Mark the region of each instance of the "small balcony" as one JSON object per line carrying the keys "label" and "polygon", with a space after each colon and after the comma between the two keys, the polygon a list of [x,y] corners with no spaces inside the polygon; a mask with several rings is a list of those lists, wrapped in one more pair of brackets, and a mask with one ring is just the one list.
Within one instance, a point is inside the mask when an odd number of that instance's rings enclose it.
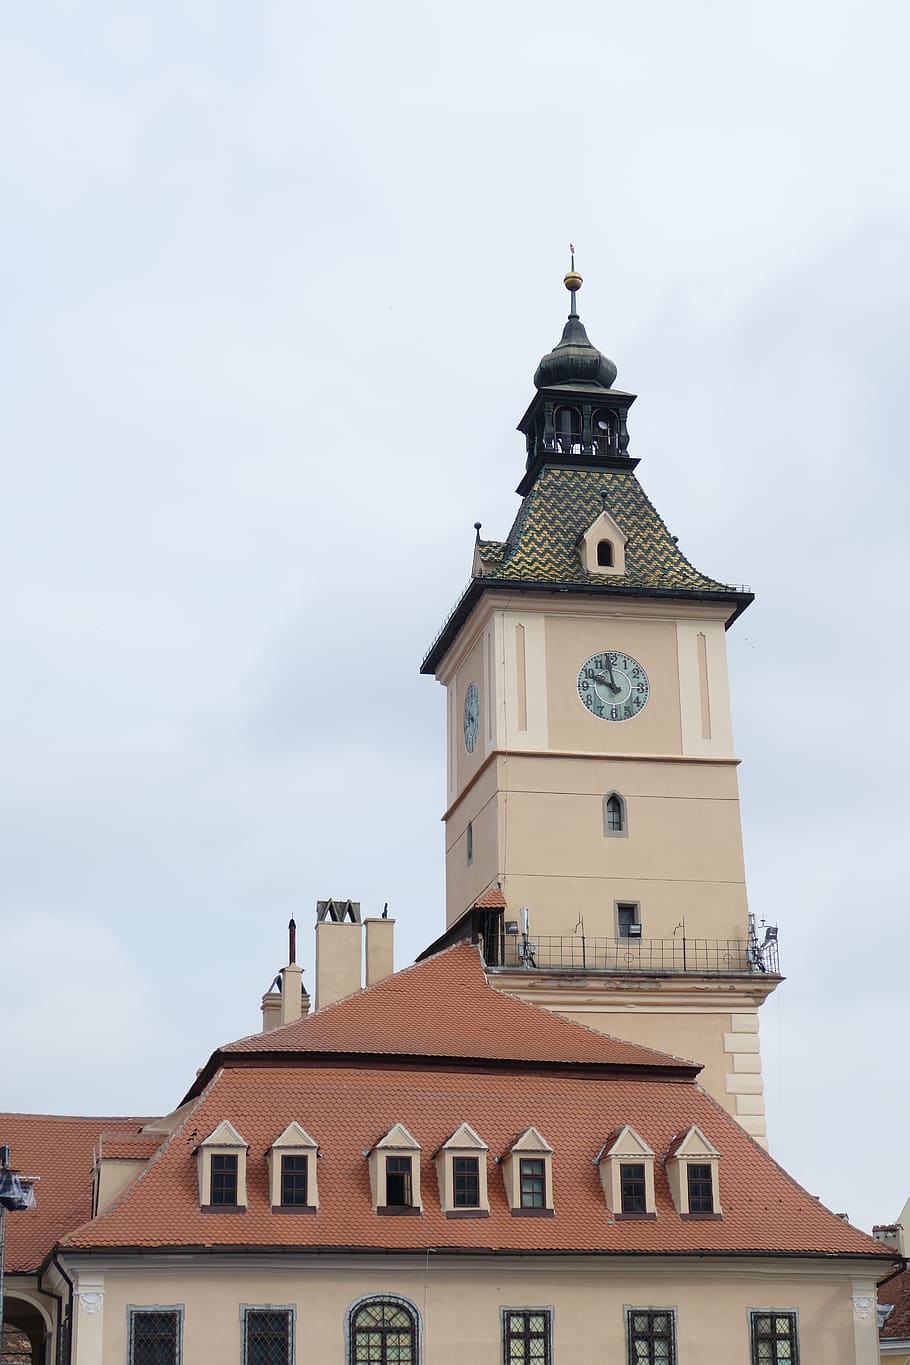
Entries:
{"label": "small balcony", "polygon": [[577,934],[564,936],[508,934],[482,935],[481,941],[487,966],[507,969],[594,974],[663,976],[684,974],[718,976],[779,975],[779,960],[776,930],[766,931],[763,943],[758,938],[718,940],[677,937],[667,939],[619,938],[595,938]]}

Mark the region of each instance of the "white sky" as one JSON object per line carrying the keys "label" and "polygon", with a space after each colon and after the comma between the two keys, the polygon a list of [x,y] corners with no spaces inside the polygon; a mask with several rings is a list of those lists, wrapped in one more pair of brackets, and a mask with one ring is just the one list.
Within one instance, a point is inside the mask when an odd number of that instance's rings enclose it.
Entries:
{"label": "white sky", "polygon": [[[2,945],[3,1108],[156,1113],[173,1105],[214,1046],[257,1027],[259,997],[282,962],[291,911],[309,965],[316,898],[348,895],[397,915],[400,964],[442,930],[443,693],[416,666],[469,573],[474,519],[503,536],[514,513],[523,446],[515,432],[539,357],[557,341],[567,308],[561,281],[571,237],[586,281],[579,302],[591,339],[619,364],[619,384],[640,394],[630,428],[642,482],[697,567],[759,593],[729,637],[752,909],[779,925],[785,983],[764,1010],[763,1039],[772,1152],[813,1192],[863,1225],[894,1219],[910,1190],[905,1154],[908,943],[905,873],[908,648],[904,621],[908,504],[904,399],[909,333],[908,10],[901,2],[593,3],[326,5],[82,1],[10,9],[0,64],[4,307],[0,324],[4,730]],[[851,1137],[861,1116],[880,1137],[871,1163]]]}

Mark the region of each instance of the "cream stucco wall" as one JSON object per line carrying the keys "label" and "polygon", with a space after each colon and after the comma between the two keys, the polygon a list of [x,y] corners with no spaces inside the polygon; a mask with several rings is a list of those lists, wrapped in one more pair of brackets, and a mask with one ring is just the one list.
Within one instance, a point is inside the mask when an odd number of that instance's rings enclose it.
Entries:
{"label": "cream stucco wall", "polygon": [[853,1303],[873,1281],[861,1263],[795,1263],[768,1258],[695,1261],[656,1258],[482,1257],[458,1258],[427,1250],[411,1257],[265,1256],[151,1257],[92,1269],[92,1286],[101,1286],[101,1309],[80,1313],[75,1365],[122,1365],[126,1358],[129,1305],[182,1305],[184,1312],[183,1365],[241,1361],[241,1305],[293,1306],[296,1312],[296,1362],[345,1365],[345,1325],[350,1307],[363,1296],[390,1294],[407,1300],[420,1317],[423,1365],[461,1365],[466,1357],[480,1365],[502,1365],[501,1308],[549,1307],[553,1314],[553,1365],[593,1365],[626,1360],[624,1308],[629,1305],[672,1308],[677,1316],[678,1360],[749,1365],[749,1309],[775,1309],[798,1312],[801,1359],[833,1365],[872,1365],[878,1358],[874,1307],[869,1321]]}

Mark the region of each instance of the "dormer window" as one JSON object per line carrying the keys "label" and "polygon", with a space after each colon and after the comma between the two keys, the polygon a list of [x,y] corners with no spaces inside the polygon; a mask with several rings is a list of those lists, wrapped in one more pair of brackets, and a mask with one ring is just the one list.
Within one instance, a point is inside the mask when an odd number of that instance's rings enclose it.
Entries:
{"label": "dormer window", "polygon": [[552,1166],[553,1150],[540,1133],[533,1126],[519,1136],[501,1160],[507,1202],[514,1216],[552,1216],[554,1212]]}
{"label": "dormer window", "polygon": [[[577,544],[584,570],[595,575],[619,576],[626,573],[625,552],[628,538],[604,505],[597,517],[579,537]],[[606,505],[606,493],[603,501]]]}
{"label": "dormer window", "polygon": [[212,1205],[236,1205],[238,1201],[238,1154],[213,1153],[211,1157],[211,1197],[210,1201]]}
{"label": "dormer window", "polygon": [[230,1122],[224,1119],[199,1145],[196,1151],[200,1206],[204,1209],[223,1211],[244,1211],[247,1203],[246,1172],[247,1143]]}
{"label": "dormer window", "polygon": [[600,1170],[601,1180],[608,1207],[616,1218],[654,1218],[656,1214],[654,1183],[654,1152],[630,1125],[626,1125],[608,1139],[595,1159]]}
{"label": "dormer window", "polygon": [[487,1147],[468,1124],[463,1123],[434,1154],[442,1210],[449,1217],[486,1217],[489,1213],[487,1182]]}
{"label": "dormer window", "polygon": [[272,1145],[268,1153],[270,1201],[273,1212],[302,1212],[315,1213],[318,1208],[318,1194],[316,1165],[319,1153],[316,1142],[298,1122],[292,1121]]}
{"label": "dormer window", "polygon": [[372,1197],[375,1210],[382,1214],[418,1214],[422,1210],[420,1180],[420,1146],[401,1123],[395,1125],[368,1153]]}
{"label": "dormer window", "polygon": [[671,1194],[676,1208],[681,1217],[702,1218],[719,1217],[722,1213],[719,1196],[719,1153],[695,1124],[671,1144],[665,1163]]}

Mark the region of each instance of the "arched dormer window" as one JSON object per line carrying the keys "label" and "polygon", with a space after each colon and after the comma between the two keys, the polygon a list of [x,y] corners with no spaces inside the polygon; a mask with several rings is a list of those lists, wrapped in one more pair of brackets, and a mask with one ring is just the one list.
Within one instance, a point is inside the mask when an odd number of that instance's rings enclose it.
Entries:
{"label": "arched dormer window", "polygon": [[627,835],[627,810],[624,798],[618,793],[614,791],[606,795],[603,800],[603,827],[605,837],[622,837]]}
{"label": "arched dormer window", "polygon": [[416,1310],[406,1300],[390,1297],[378,1297],[362,1300],[353,1306],[349,1316],[349,1336],[348,1365],[419,1365],[418,1342],[418,1320]]}
{"label": "arched dormer window", "polygon": [[598,567],[613,567],[614,559],[612,543],[608,540],[600,540],[597,545],[597,563]]}

